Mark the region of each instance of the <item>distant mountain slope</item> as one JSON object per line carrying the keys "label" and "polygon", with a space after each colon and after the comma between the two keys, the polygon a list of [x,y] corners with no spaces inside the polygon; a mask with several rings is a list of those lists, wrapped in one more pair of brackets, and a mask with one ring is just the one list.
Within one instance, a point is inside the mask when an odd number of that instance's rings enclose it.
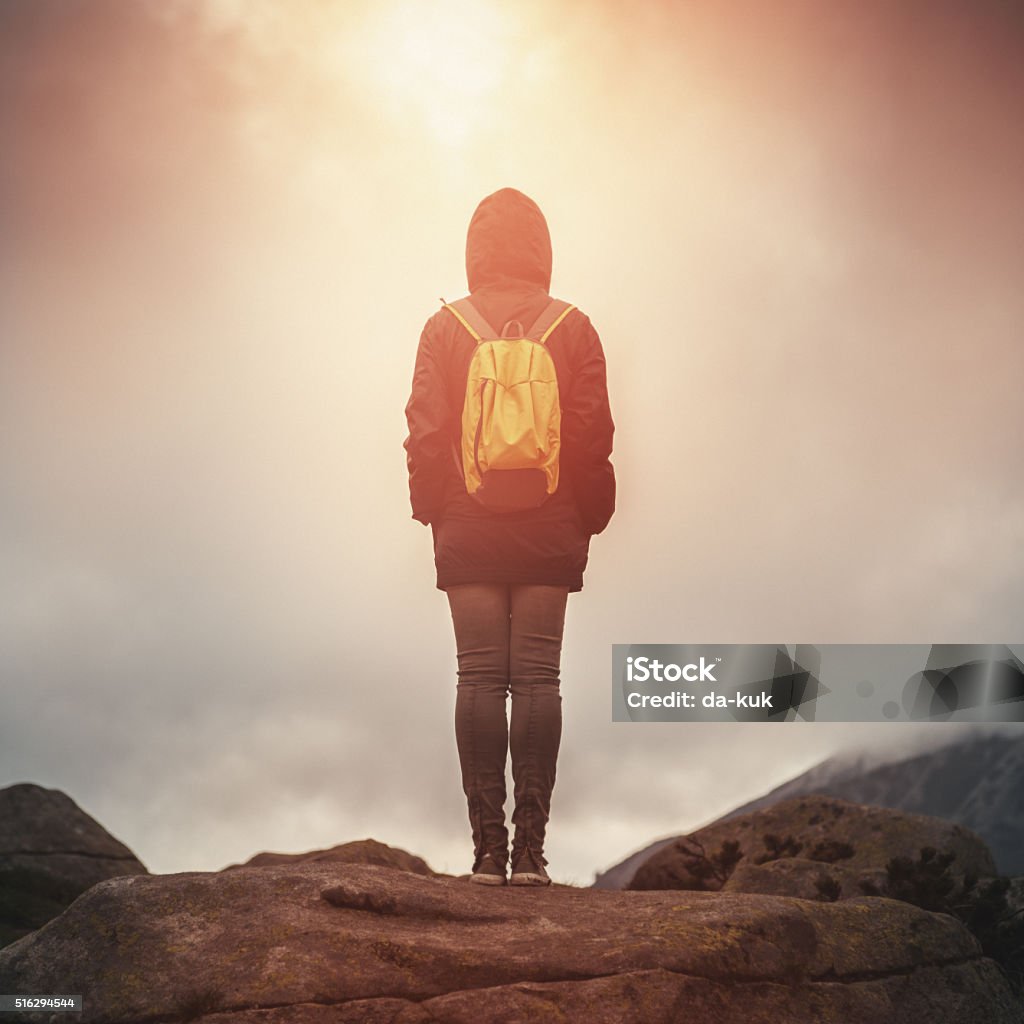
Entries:
{"label": "distant mountain slope", "polygon": [[[826,760],[762,796],[738,807],[715,821],[724,821],[794,796],[818,794],[947,819],[977,832],[990,847],[1000,873],[1012,876],[1024,875],[1024,726],[1019,737],[989,734],[971,737],[934,750],[881,764],[866,753],[845,753]],[[620,888],[628,884],[640,864],[672,839],[661,839],[597,876],[594,885],[599,888]]]}

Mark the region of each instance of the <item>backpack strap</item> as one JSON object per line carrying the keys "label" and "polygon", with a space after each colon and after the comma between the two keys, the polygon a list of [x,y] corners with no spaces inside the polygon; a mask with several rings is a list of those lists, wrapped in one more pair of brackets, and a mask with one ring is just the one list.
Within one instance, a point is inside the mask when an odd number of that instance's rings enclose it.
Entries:
{"label": "backpack strap", "polygon": [[478,344],[485,339],[494,339],[499,336],[477,310],[468,297],[444,305],[444,308],[448,309],[462,324]]}
{"label": "backpack strap", "polygon": [[[486,339],[506,338],[505,330],[499,335],[481,315],[468,297],[444,305],[457,319],[458,319],[478,344]],[[550,335],[567,314],[576,307],[562,300],[553,298],[537,319],[530,330],[524,336],[545,345]]]}
{"label": "backpack strap", "polygon": [[543,344],[547,344],[547,339],[568,313],[576,307],[560,299],[552,299],[548,306],[542,312],[526,336]]}

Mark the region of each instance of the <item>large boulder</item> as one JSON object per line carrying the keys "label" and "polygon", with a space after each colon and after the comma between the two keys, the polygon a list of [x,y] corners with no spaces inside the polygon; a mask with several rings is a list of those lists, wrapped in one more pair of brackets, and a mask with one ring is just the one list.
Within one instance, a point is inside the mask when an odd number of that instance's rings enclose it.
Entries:
{"label": "large boulder", "polygon": [[783,895],[806,899],[823,900],[843,899],[867,894],[886,895],[886,875],[885,871],[863,870],[797,857],[789,857],[760,864],[741,862],[722,887],[722,891]]}
{"label": "large boulder", "polygon": [[0,952],[0,992],[83,994],[85,1024],[138,1024],[192,1020],[220,1024],[464,1024],[537,1020],[615,1024],[623,1022],[709,1024],[906,1024],[1019,1024],[1021,1011],[995,963],[984,957],[976,940],[956,919],[892,900],[867,896],[831,904],[752,894],[697,892],[617,892],[554,886],[548,889],[492,888],[376,866],[309,862],[217,872],[116,878],[93,887],[55,920]]}
{"label": "large boulder", "polygon": [[1024,748],[1017,729],[1012,734],[989,733],[979,728],[935,749],[879,761],[879,755],[864,751],[831,757],[767,793],[732,810],[719,821],[740,816],[792,797],[817,794],[944,819],[962,825],[980,836],[992,852],[1000,875],[1017,876],[1024,874]]}
{"label": "large boulder", "polygon": [[997,872],[990,852],[980,837],[961,826],[939,819],[822,796],[808,796],[789,799],[743,816],[721,820],[665,845],[640,865],[628,887],[635,890],[668,889],[729,890],[786,895],[817,899],[863,895],[866,886],[882,892],[888,861],[899,856],[917,860],[923,847],[954,854],[948,873],[957,878],[994,876]]}
{"label": "large boulder", "polygon": [[[1024,745],[1018,736],[977,732],[932,750],[878,763],[878,754],[852,751],[830,757],[765,794],[730,811],[710,825],[738,818],[797,796],[828,795],[856,803],[887,807],[913,814],[921,814],[957,823],[980,836],[992,853],[999,874],[1018,877],[1024,870]],[[677,836],[652,843],[596,875],[595,888],[625,889],[641,864]]]}
{"label": "large boulder", "polygon": [[148,873],[146,869],[130,849],[112,836],[63,792],[23,782],[0,790],[0,946],[13,941],[40,926],[64,910],[76,897],[96,883],[114,877]]}
{"label": "large boulder", "polygon": [[222,870],[234,870],[240,867],[262,867],[293,863],[326,862],[368,864],[394,868],[428,876],[435,874],[423,859],[400,848],[393,847],[372,839],[366,839],[337,845],[331,848],[295,854],[265,852],[257,854],[243,865],[230,865]]}

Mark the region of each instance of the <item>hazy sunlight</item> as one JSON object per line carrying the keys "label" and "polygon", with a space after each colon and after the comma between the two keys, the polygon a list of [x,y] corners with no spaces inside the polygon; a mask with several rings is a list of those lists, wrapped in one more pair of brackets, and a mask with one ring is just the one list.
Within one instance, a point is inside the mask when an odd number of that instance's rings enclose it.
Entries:
{"label": "hazy sunlight", "polygon": [[494,105],[496,93],[516,74],[515,55],[509,43],[517,39],[514,10],[495,5],[466,3],[461,0],[447,0],[432,5],[405,1],[369,9],[363,22],[345,48],[349,66],[354,55],[361,64],[361,81],[380,94],[381,102],[392,115],[415,118],[436,141],[455,146],[464,145]]}

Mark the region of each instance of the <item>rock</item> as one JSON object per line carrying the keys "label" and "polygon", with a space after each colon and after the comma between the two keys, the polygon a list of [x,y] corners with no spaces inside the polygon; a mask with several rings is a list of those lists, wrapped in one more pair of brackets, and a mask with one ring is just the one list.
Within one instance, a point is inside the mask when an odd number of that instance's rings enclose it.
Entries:
{"label": "rock", "polygon": [[975,938],[955,918],[884,898],[862,897],[831,903],[742,893],[605,891],[557,886],[546,889],[488,888],[376,866],[317,861],[214,872],[116,878],[93,887],[55,920],[0,952],[0,992],[81,992],[86,1024],[138,1024],[191,1020],[220,1024],[459,1024],[545,1020],[607,1024],[623,1022],[709,1024],[906,1024],[1019,1024],[1020,1010],[997,966],[983,955]]}
{"label": "rock", "polygon": [[[630,889],[704,889],[714,891],[726,886],[735,891],[771,892],[808,898],[822,898],[813,893],[818,876],[831,877],[845,897],[861,893],[860,881],[884,881],[886,864],[892,857],[905,856],[917,861],[923,846],[956,854],[949,871],[954,877],[995,875],[995,865],[983,840],[963,827],[938,819],[821,796],[797,797],[739,817],[713,823],[658,850],[638,868],[630,884]],[[738,861],[710,866],[730,842],[735,843]],[[799,859],[801,863],[781,866],[788,859]]]}
{"label": "rock", "polygon": [[[719,824],[798,796],[826,795],[856,803],[886,807],[914,814],[922,814],[956,823],[978,835],[990,849],[999,873],[1012,876],[1024,873],[1024,748],[1019,736],[979,733],[927,752],[878,763],[878,754],[851,751],[830,757],[758,798],[745,803],[703,827]],[[642,863],[679,837],[662,839],[634,853],[596,876],[595,888],[625,889]]]}
{"label": "rock", "polygon": [[418,874],[430,876],[435,874],[423,859],[399,848],[392,847],[372,839],[367,839],[342,844],[326,849],[297,854],[286,854],[266,852],[255,855],[243,865],[230,865],[222,870],[233,870],[245,866],[256,866],[261,867],[292,863],[319,862],[354,863],[368,864],[394,868]]}
{"label": "rock", "polygon": [[830,901],[868,894],[885,894],[886,872],[877,870],[858,870],[796,857],[767,862],[761,865],[741,862],[721,889],[727,891],[782,895],[806,899]]}
{"label": "rock", "polygon": [[57,915],[80,894],[96,883],[113,877],[148,873],[147,869],[126,846],[114,838],[63,792],[25,783],[0,789],[0,946],[21,937]]}
{"label": "rock", "polygon": [[1007,903],[1011,912],[1024,914],[1024,876],[1020,876],[1010,880],[1010,884],[1007,894]]}
{"label": "rock", "polygon": [[728,820],[796,796],[827,795],[858,803],[880,806],[938,818],[959,824],[980,836],[992,852],[999,873],[1010,876],[1024,874],[1024,745],[1018,734],[1004,735],[981,732],[928,751],[877,764],[877,755],[849,754],[829,758],[762,796],[735,809],[717,821]]}
{"label": "rock", "polygon": [[621,861],[602,872],[596,873],[593,888],[618,890],[627,888],[637,870],[643,863],[657,852],[675,842],[678,836],[675,836],[658,840],[640,849]]}

